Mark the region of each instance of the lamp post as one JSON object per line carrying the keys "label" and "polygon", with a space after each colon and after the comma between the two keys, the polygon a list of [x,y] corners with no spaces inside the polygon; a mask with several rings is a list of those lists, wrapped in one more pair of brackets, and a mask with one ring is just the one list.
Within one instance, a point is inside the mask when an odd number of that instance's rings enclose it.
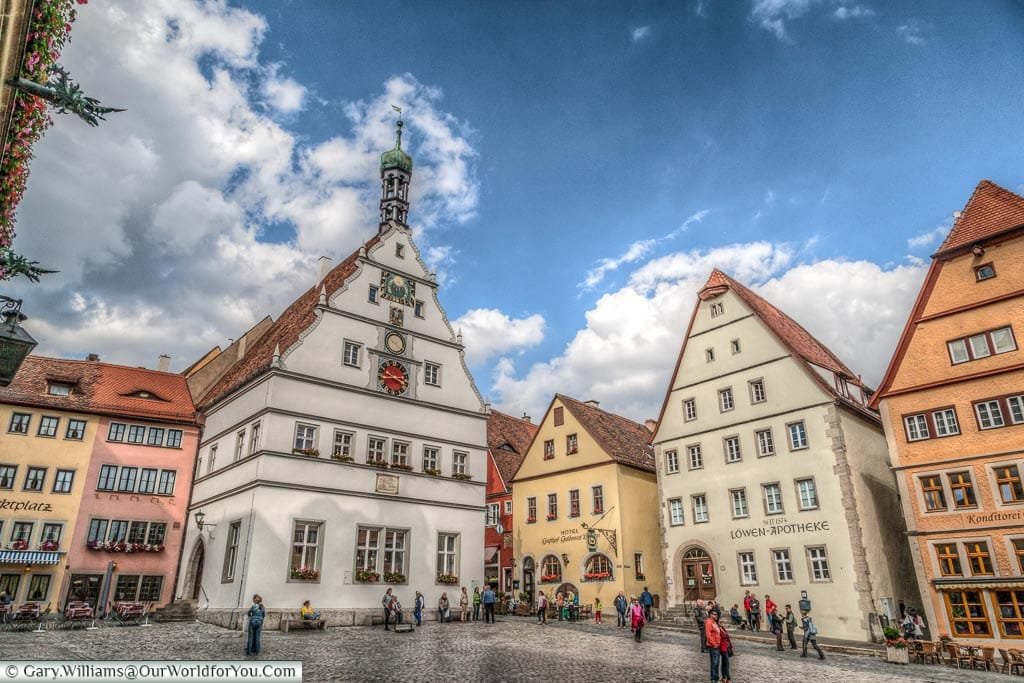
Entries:
{"label": "lamp post", "polygon": [[19,324],[27,318],[21,311],[22,300],[0,295],[0,315],[3,319],[0,329],[0,386],[8,386],[11,382],[25,359],[37,344],[36,340],[29,335]]}
{"label": "lamp post", "polygon": [[[194,515],[195,522],[201,534],[205,527],[216,528],[216,524],[205,523],[205,519],[206,515],[202,510],[198,510]],[[213,538],[213,534],[211,530],[210,535],[211,539]]]}

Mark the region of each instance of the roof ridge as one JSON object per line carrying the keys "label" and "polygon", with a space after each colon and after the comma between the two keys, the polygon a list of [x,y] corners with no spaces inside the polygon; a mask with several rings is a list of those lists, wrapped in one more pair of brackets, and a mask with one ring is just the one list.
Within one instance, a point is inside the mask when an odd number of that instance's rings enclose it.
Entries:
{"label": "roof ridge", "polygon": [[933,257],[974,243],[988,238],[1007,230],[1024,225],[1024,197],[988,179],[982,179],[978,183],[954,222],[949,232]]}

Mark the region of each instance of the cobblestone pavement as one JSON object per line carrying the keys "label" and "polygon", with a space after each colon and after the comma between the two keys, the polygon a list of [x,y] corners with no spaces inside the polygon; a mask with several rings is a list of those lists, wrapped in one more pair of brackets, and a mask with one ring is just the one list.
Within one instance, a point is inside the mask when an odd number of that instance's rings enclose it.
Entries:
{"label": "cobblestone pavement", "polygon": [[[642,643],[635,643],[629,631],[609,625],[558,624],[538,625],[531,619],[508,617],[494,625],[479,623],[441,625],[432,622],[413,633],[399,634],[363,627],[333,628],[325,632],[264,633],[261,660],[303,660],[305,681],[416,681],[453,678],[474,681],[645,681],[709,681],[708,658],[698,652],[693,634],[653,630]],[[198,622],[137,627],[109,627],[94,631],[51,631],[44,634],[0,632],[0,661],[54,659],[245,659],[243,634]],[[866,656],[829,654],[826,661],[800,658],[795,652],[776,653],[769,645],[738,641],[732,679],[738,683],[808,680],[818,683],[863,683],[902,681],[982,682],[1010,680],[1005,674],[962,671],[934,665],[899,666]]]}

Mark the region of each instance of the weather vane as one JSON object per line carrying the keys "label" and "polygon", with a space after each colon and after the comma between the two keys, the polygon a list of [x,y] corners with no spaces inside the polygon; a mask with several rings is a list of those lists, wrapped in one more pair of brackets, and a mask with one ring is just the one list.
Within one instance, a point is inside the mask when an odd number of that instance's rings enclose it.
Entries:
{"label": "weather vane", "polygon": [[391,106],[393,110],[397,112],[399,115],[399,120],[401,120],[402,112],[402,108],[392,104]]}

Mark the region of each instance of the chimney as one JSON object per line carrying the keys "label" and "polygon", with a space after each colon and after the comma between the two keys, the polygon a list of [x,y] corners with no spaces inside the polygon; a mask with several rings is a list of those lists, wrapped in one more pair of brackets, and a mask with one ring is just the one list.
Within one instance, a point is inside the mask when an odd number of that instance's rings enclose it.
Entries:
{"label": "chimney", "polygon": [[322,282],[331,269],[333,261],[330,257],[324,255],[319,258],[319,273],[318,282]]}
{"label": "chimney", "polygon": [[652,433],[653,433],[657,430],[658,424],[657,420],[651,419],[647,419],[644,424],[647,429]]}
{"label": "chimney", "polygon": [[528,415],[524,410],[524,412],[521,419],[526,422],[532,424],[532,419],[530,415]]}
{"label": "chimney", "polygon": [[599,408],[600,404],[599,401],[591,399],[584,402],[585,405],[591,406],[597,408]]}
{"label": "chimney", "polygon": [[95,362],[99,362],[101,357],[97,354],[93,353],[89,353],[86,358],[86,361]]}
{"label": "chimney", "polygon": [[158,357],[157,370],[161,372],[169,372],[171,357],[165,354],[162,354]]}
{"label": "chimney", "polygon": [[243,335],[243,337],[238,340],[237,357],[239,360],[243,358],[246,350],[247,342],[247,335]]}

